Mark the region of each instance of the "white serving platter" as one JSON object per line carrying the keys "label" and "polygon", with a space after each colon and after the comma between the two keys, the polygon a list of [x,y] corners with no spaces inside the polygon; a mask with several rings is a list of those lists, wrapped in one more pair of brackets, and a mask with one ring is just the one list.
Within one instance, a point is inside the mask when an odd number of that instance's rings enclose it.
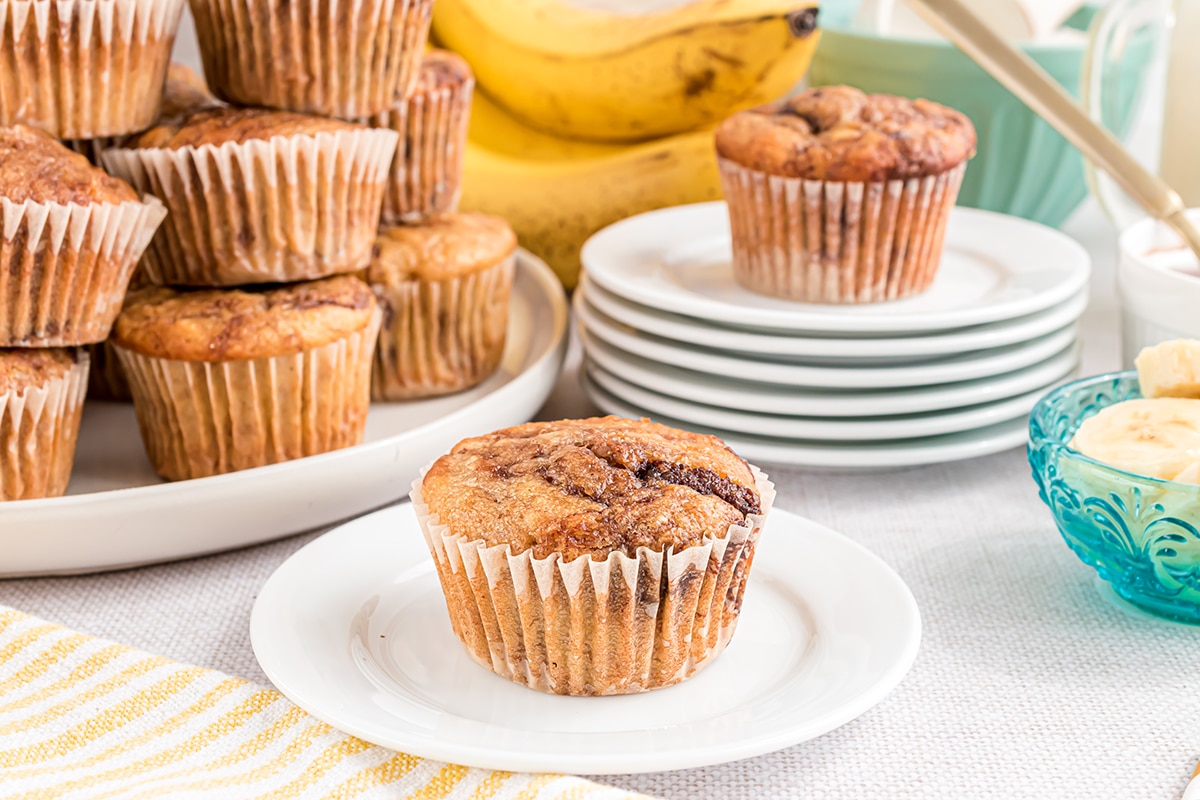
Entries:
{"label": "white serving platter", "polygon": [[363,445],[237,473],[166,484],[154,474],[144,453],[132,405],[96,402],[86,405],[71,486],[66,497],[0,503],[0,577],[96,571],[171,560],[246,546],[335,523],[405,497],[419,469],[460,439],[529,420],[544,403],[557,380],[565,353],[568,312],[564,291],[552,271],[537,258],[521,250],[516,273],[505,355],[497,372],[477,388],[443,398],[372,406]]}
{"label": "white serving platter", "polygon": [[655,210],[611,225],[594,235],[584,246],[580,257],[590,279],[618,297],[656,309],[741,329],[821,333],[929,333],[1014,319],[1052,308],[1080,293],[1090,275],[1090,259],[1085,248],[1061,232],[1030,221],[986,211],[956,207],[950,214],[943,258],[933,287],[917,297],[886,303],[842,305],[803,304],[753,293],[739,286],[733,277],[728,215],[724,201]]}
{"label": "white serving platter", "polygon": [[757,357],[770,356],[803,359],[811,363],[854,365],[869,363],[896,363],[902,360],[922,360],[1022,343],[1053,332],[1077,321],[1087,307],[1088,298],[1086,290],[1047,310],[1011,320],[925,336],[875,335],[847,336],[808,336],[797,333],[765,333],[729,328],[692,318],[660,311],[625,300],[603,289],[584,273],[578,291],[589,304],[615,321],[640,331],[678,342]]}
{"label": "white serving platter", "polygon": [[321,720],[366,741],[422,757],[489,769],[597,774],[661,771],[717,764],[771,752],[823,734],[859,716],[884,698],[904,677],[917,653],[921,629],[919,612],[910,591],[892,569],[858,544],[816,523],[778,509],[771,512],[750,575],[738,629],[726,651],[704,671],[679,685],[643,694],[618,697],[566,697],[543,694],[505,680],[471,661],[452,631],[436,573],[410,505],[402,505],[355,520],[310,543],[284,563],[259,591],[251,619],[251,641],[264,672],[288,698]]}

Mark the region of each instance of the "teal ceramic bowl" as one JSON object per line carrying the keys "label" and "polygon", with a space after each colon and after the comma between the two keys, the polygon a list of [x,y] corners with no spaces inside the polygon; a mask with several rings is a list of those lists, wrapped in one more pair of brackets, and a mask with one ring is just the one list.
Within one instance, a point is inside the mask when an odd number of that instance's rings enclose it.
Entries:
{"label": "teal ceramic bowl", "polygon": [[1131,371],[1086,378],[1053,390],[1031,412],[1028,457],[1041,499],[1051,509],[1059,530],[1069,547],[1125,600],[1155,616],[1200,625],[1200,486],[1141,476],[1094,461],[1068,446],[1080,424],[1106,406],[1141,396],[1136,373]]}
{"label": "teal ceramic bowl", "polygon": [[[967,113],[979,135],[978,153],[968,168],[958,202],[963,205],[1019,216],[1055,227],[1061,225],[1087,195],[1082,158],[1070,144],[953,45],[946,42],[894,39],[848,30],[855,3],[827,1],[821,5],[822,38],[809,73],[812,85],[848,84],[869,92],[928,98]],[[1153,37],[1149,32],[1133,37],[1120,60],[1110,63],[1104,73],[1105,123],[1122,138],[1127,133],[1137,98],[1153,56]],[[1077,98],[1080,94],[1084,46],[1080,44],[1027,45],[1024,50]],[[1085,31],[1096,9],[1086,7],[1067,24]]]}

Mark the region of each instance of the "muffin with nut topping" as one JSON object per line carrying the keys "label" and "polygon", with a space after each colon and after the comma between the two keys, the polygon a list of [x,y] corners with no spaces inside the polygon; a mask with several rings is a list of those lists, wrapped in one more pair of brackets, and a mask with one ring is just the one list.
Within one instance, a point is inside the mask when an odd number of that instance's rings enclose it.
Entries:
{"label": "muffin with nut topping", "polygon": [[144,264],[147,278],[156,284],[217,287],[310,280],[365,268],[378,224],[392,156],[399,136],[394,131],[370,128],[338,120],[263,109],[221,107],[204,109],[164,122],[102,156],[107,168],[140,190],[161,198],[172,213],[151,246]]}
{"label": "muffin with nut topping", "polygon": [[630,694],[672,685],[690,677],[720,655],[734,633],[756,545],[774,496],[773,484],[718,439],[645,421],[608,417],[531,423],[464,440],[430,466],[413,486],[413,504],[434,558],[454,630],[474,661],[504,677],[544,692],[573,695]]}
{"label": "muffin with nut topping", "polygon": [[184,290],[153,286],[130,293],[111,339],[128,381],[147,454],[156,471],[169,481],[196,478],[276,463],[358,444],[362,438],[369,404],[371,361],[380,321],[377,304],[369,286],[352,276],[289,285],[248,287],[235,290]]}
{"label": "muffin with nut topping", "polygon": [[816,87],[781,102],[735,114],[716,129],[717,155],[731,222],[735,276],[741,285],[758,293],[812,303],[865,303],[900,299],[925,291],[932,283],[940,261],[948,217],[976,142],[975,130],[966,115],[933,102],[886,95],[869,95],[848,86]]}

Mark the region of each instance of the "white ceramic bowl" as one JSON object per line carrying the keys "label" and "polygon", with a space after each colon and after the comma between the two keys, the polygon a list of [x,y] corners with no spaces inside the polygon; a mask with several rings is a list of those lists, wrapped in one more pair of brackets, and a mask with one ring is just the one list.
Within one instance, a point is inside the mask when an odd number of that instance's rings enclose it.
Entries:
{"label": "white ceramic bowl", "polygon": [[[1200,279],[1200,265],[1192,254],[1164,224],[1152,219],[1145,219],[1127,228],[1120,237],[1120,255],[1117,274],[1118,293],[1120,298],[1123,332],[1123,359],[1125,368],[1133,368],[1133,361],[1141,348],[1176,338],[1200,338]],[[1200,223],[1200,208],[1188,212],[1193,221]]]}

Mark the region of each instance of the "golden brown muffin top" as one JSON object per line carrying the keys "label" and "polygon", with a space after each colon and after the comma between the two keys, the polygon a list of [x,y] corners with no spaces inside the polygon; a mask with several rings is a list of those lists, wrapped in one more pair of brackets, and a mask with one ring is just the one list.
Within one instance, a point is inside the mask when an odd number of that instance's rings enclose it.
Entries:
{"label": "golden brown muffin top", "polygon": [[160,124],[134,138],[128,146],[136,148],[177,149],[190,146],[219,145],[229,142],[241,144],[253,140],[267,140],[276,136],[314,135],[323,132],[353,131],[362,127],[349,122],[283,111],[255,108],[216,107],[202,109],[174,119],[163,119]]}
{"label": "golden brown muffin top", "polygon": [[633,558],[641,546],[658,552],[669,545],[676,550],[700,544],[706,535],[723,535],[730,525],[743,524],[747,514],[762,512],[759,493],[750,467],[718,438],[674,429],[647,421],[609,417],[530,423],[462,441],[433,464],[422,480],[422,499],[452,534],[485,541],[487,546],[509,544],[513,554],[532,549],[536,559],[559,553],[566,562],[587,554],[597,561],[618,550]]}
{"label": "golden brown muffin top", "polygon": [[0,396],[12,392],[19,396],[28,389],[45,386],[48,382],[64,377],[78,361],[78,352],[75,348],[38,349],[0,348]]}
{"label": "golden brown muffin top", "polygon": [[320,347],[363,330],[369,325],[377,304],[369,286],[349,275],[302,283],[225,289],[181,290],[158,286],[143,288],[128,294],[111,336],[116,344],[147,356],[175,360],[214,362],[244,360],[292,354]]}
{"label": "golden brown muffin top", "polygon": [[376,240],[366,278],[372,284],[395,285],[414,280],[439,281],[467,275],[495,265],[512,254],[517,246],[516,236],[511,227],[503,218],[476,212],[436,214],[423,222],[382,228]]}
{"label": "golden brown muffin top", "polygon": [[424,94],[440,88],[460,86],[473,79],[473,74],[467,62],[460,56],[450,51],[435,49],[425,53],[422,59],[414,94]]}
{"label": "golden brown muffin top", "polygon": [[181,116],[202,109],[221,106],[221,102],[211,94],[204,79],[192,69],[182,63],[172,62],[169,67],[164,90],[160,120],[165,120]]}
{"label": "golden brown muffin top", "polygon": [[140,199],[132,187],[89,163],[85,157],[72,151],[40,130],[22,125],[0,128],[0,196],[16,203],[31,201],[41,203],[73,203],[80,204],[136,202]]}
{"label": "golden brown muffin top", "polygon": [[835,86],[810,89],[784,101],[738,113],[723,122],[716,131],[717,154],[751,169],[782,176],[816,180],[857,182],[929,177],[955,167],[975,154],[976,136],[972,123],[964,114],[928,100],[866,94],[852,87]]}

